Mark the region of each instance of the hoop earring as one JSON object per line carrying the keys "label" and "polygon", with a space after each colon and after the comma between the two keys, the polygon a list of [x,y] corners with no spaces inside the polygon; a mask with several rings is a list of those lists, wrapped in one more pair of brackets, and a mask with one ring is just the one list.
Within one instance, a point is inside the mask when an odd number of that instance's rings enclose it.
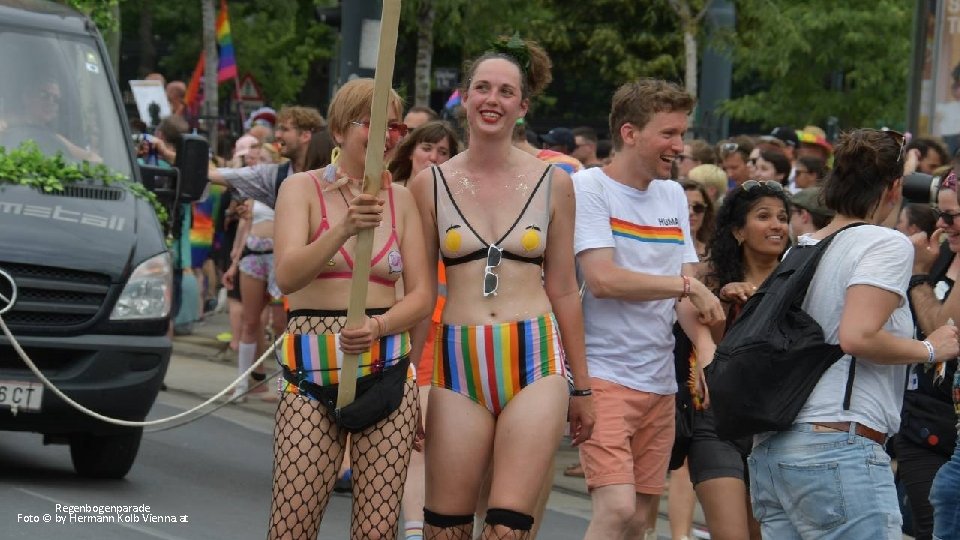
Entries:
{"label": "hoop earring", "polygon": [[340,156],[341,151],[339,146],[335,146],[332,150],[330,160],[331,165],[336,166]]}

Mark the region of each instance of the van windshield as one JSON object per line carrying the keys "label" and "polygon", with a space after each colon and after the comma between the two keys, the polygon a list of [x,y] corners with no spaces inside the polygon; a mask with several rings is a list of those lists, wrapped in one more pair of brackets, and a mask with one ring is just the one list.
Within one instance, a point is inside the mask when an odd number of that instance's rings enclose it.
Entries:
{"label": "van windshield", "polygon": [[0,26],[0,66],[5,74],[0,79],[0,145],[12,150],[26,140],[34,140],[44,153],[53,155],[59,152],[69,161],[103,163],[119,174],[132,177],[129,148],[113,97],[108,74],[93,38],[32,31],[28,33]]}

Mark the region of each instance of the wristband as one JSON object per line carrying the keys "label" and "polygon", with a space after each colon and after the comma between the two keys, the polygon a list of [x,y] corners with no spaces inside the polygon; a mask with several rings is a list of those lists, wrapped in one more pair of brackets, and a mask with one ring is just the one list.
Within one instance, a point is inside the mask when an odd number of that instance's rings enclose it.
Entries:
{"label": "wristband", "polygon": [[588,388],[584,389],[574,389],[570,391],[570,397],[579,397],[592,396],[592,389]]}
{"label": "wristband", "polygon": [[679,298],[681,299],[689,296],[691,289],[691,285],[690,278],[686,276],[680,276],[683,281],[683,290]]}
{"label": "wristband", "polygon": [[922,343],[926,347],[928,355],[925,363],[931,364],[929,363],[934,363],[935,359],[935,353],[933,345],[927,340],[923,340]]}

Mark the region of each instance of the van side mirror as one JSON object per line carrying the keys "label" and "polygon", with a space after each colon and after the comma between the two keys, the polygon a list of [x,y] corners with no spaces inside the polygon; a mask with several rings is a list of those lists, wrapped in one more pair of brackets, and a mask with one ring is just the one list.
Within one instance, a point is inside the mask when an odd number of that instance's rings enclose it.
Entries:
{"label": "van side mirror", "polygon": [[170,208],[177,197],[177,190],[178,170],[167,167],[162,167],[142,164],[139,166],[142,183],[147,190],[154,193],[165,207]]}
{"label": "van side mirror", "polygon": [[191,134],[184,134],[177,150],[175,166],[180,176],[179,196],[180,202],[192,202],[201,199],[208,182],[209,144],[202,136]]}

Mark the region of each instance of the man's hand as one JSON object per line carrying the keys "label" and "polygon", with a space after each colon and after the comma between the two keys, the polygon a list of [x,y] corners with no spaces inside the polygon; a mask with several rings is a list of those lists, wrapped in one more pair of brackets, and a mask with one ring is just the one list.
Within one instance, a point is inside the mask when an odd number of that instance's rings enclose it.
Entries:
{"label": "man's hand", "polygon": [[694,278],[688,278],[691,284],[689,297],[695,308],[697,309],[700,322],[708,326],[725,320],[725,314],[719,299],[701,282]]}

